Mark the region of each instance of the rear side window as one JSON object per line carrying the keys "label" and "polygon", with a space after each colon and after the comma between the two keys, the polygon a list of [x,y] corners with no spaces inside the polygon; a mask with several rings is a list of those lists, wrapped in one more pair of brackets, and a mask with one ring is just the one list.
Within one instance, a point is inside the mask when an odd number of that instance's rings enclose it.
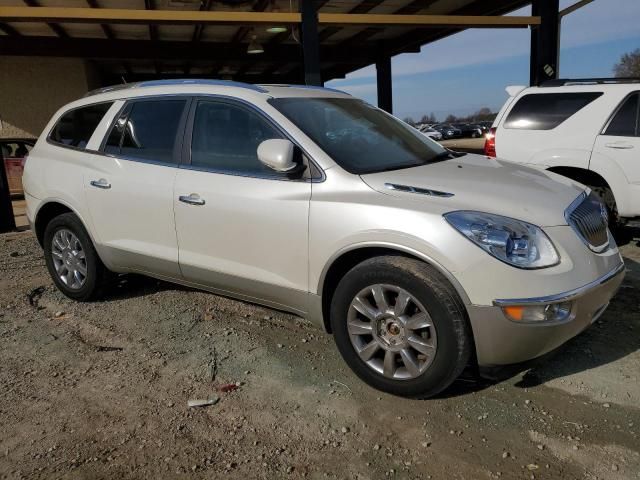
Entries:
{"label": "rear side window", "polygon": [[50,141],[63,145],[83,149],[85,148],[94,131],[112,104],[112,102],[108,102],[77,108],[64,113],[58,121],[52,130],[49,137]]}
{"label": "rear side window", "polygon": [[616,112],[606,129],[604,134],[614,136],[624,136],[631,137],[640,135],[639,112],[640,94],[636,93],[626,99],[620,108]]}
{"label": "rear side window", "polygon": [[527,94],[520,98],[511,110],[505,122],[504,127],[510,129],[539,130],[549,130],[556,127],[583,108],[601,96],[603,92],[575,92],[568,93]]}
{"label": "rear side window", "polygon": [[186,99],[172,99],[170,100],[147,100],[134,102],[124,110],[114,124],[103,149],[105,153],[133,159],[165,163],[174,163],[176,157],[174,153],[179,126],[187,103]]}

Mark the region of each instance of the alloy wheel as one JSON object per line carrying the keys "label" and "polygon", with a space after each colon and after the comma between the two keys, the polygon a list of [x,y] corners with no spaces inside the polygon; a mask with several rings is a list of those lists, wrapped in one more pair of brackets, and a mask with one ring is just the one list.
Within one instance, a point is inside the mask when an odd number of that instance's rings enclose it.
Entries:
{"label": "alloy wheel", "polygon": [[416,378],[424,373],[434,360],[437,348],[437,334],[430,315],[421,303],[407,291],[397,286],[385,284],[376,284],[367,287],[359,292],[351,302],[347,317],[347,328],[352,345],[362,361],[372,369],[387,378],[397,380],[408,380]]}
{"label": "alloy wheel", "polygon": [[87,277],[87,264],[85,252],[79,239],[74,233],[67,229],[59,229],[53,236],[51,247],[51,253],[54,267],[59,279],[69,288],[75,290],[82,288],[86,281]]}

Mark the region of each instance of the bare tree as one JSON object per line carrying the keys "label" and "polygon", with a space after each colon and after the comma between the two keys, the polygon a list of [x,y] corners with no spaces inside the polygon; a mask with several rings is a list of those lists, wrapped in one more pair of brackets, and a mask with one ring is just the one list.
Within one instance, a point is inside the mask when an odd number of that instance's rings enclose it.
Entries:
{"label": "bare tree", "polygon": [[618,63],[614,67],[614,72],[616,77],[640,77],[640,47],[632,52],[623,54]]}

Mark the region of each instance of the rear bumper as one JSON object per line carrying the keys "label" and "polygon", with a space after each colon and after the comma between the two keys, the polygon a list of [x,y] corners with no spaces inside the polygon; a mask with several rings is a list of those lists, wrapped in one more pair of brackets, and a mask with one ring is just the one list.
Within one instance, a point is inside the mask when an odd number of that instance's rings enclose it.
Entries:
{"label": "rear bumper", "polygon": [[[561,345],[587,328],[602,314],[617,291],[624,277],[624,264],[620,263],[613,271],[582,287],[555,295],[537,298],[502,299],[494,301],[494,306],[485,306],[471,305],[467,307],[474,334],[478,364],[483,367],[505,365],[527,361],[547,353]],[[574,302],[573,313],[568,320],[558,323],[520,323],[509,320],[503,313],[501,306],[512,305],[531,305],[556,303],[570,300]]]}

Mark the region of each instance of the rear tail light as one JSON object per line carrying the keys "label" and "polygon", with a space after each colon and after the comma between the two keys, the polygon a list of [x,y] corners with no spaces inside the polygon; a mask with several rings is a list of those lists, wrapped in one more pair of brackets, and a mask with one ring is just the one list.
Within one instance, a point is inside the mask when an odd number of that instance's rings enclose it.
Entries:
{"label": "rear tail light", "polygon": [[496,157],[496,146],[495,142],[496,138],[496,128],[492,127],[486,135],[485,137],[484,152],[485,155],[491,157]]}

